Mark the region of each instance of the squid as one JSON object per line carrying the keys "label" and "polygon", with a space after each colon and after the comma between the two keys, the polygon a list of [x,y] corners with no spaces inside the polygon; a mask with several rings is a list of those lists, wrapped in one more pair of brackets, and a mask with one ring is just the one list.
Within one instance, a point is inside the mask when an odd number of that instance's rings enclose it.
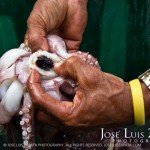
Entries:
{"label": "squid", "polygon": [[[19,48],[12,49],[6,52],[0,59],[0,125],[4,125],[10,122],[13,117],[17,115],[21,115],[20,125],[22,130],[23,148],[27,150],[34,149],[33,142],[34,144],[34,107],[32,103],[31,98],[26,88],[26,83],[30,73],[30,70],[33,69],[37,70],[40,74],[42,78],[42,84],[43,90],[51,96],[60,101],[67,100],[73,100],[74,95],[77,88],[77,82],[70,79],[65,79],[57,75],[57,73],[53,70],[54,66],[64,61],[68,58],[72,56],[77,56],[79,57],[88,64],[96,67],[100,68],[97,60],[93,56],[88,53],[82,52],[81,51],[69,53],[67,50],[65,43],[62,38],[56,35],[48,35],[47,38],[49,44],[50,50],[49,52],[40,50],[32,54],[30,48],[25,43],[21,44]],[[67,89],[64,88],[67,87]]]}

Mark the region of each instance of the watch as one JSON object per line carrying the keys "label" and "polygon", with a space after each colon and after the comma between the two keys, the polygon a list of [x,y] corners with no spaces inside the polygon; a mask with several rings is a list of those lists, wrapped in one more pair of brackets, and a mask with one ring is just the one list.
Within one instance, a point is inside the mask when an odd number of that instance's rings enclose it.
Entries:
{"label": "watch", "polygon": [[145,84],[149,89],[150,91],[150,69],[148,70],[139,76],[138,79],[144,82]]}

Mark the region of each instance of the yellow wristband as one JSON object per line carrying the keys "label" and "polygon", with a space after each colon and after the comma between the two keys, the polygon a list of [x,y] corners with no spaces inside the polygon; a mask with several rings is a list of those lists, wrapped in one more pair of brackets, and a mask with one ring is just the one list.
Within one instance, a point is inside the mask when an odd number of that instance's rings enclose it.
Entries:
{"label": "yellow wristband", "polygon": [[144,102],[142,90],[141,85],[138,79],[134,79],[136,80],[133,80],[129,82],[131,89],[133,102],[134,114],[135,125],[144,125],[145,123],[145,113]]}

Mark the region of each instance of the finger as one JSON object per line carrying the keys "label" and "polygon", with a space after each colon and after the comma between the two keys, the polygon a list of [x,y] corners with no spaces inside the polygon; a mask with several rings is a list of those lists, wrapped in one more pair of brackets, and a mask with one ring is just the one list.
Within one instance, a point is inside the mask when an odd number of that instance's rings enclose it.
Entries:
{"label": "finger", "polygon": [[33,50],[31,51],[36,51],[39,49],[45,50],[48,51],[49,49],[49,47],[47,39],[47,34],[52,32],[62,24],[66,15],[67,9],[67,2],[61,0],[58,4],[58,2],[53,0],[49,1],[44,0],[46,1],[39,0],[38,2],[37,0],[32,11],[30,15],[27,23],[29,32],[28,31],[28,35],[29,47]]}
{"label": "finger", "polygon": [[32,69],[30,75],[30,80],[26,81],[32,83],[38,82],[36,83],[41,83],[41,77],[39,73],[39,72],[34,69]]}
{"label": "finger", "polygon": [[37,25],[32,24],[32,21],[31,23],[29,19],[28,24],[28,32],[27,37],[28,35],[27,39],[28,37],[28,44],[32,51],[33,52],[34,52],[40,49],[43,50],[44,50],[48,51],[49,49],[48,41],[47,40],[46,35],[46,31],[43,29],[44,28]]}
{"label": "finger", "polygon": [[[27,82],[27,87],[32,99],[34,102],[34,104],[40,108],[45,112],[53,116],[54,116],[63,122],[66,122],[64,121],[69,120],[70,116],[71,118],[75,110],[76,110],[80,103],[80,99],[77,99],[72,102],[60,101],[57,100],[52,97],[44,92],[40,84],[41,81],[40,76],[38,72],[34,70],[32,70],[32,71]],[[76,95],[75,97],[77,97]]]}
{"label": "finger", "polygon": [[27,29],[24,39],[24,43],[28,43],[28,31]]}
{"label": "finger", "polygon": [[72,3],[74,3],[74,0],[69,0],[68,4],[68,8],[65,20],[63,23],[61,30],[63,39],[64,39],[68,50],[79,50],[79,47],[82,40],[83,33],[85,29],[87,22],[87,0],[81,1],[75,1],[75,3],[74,7],[72,7]]}
{"label": "finger", "polygon": [[[80,79],[83,75],[86,70],[87,66],[88,65],[84,62],[86,61],[81,60],[80,58],[76,56],[73,56],[71,57],[64,61],[65,62],[58,65],[55,65],[55,66],[54,70],[61,76],[65,77],[69,78],[68,77],[73,79],[79,81]],[[88,67],[90,67],[89,64]]]}
{"label": "finger", "polygon": [[61,123],[53,117],[39,110],[38,110],[36,114],[36,116],[35,116],[38,121],[51,126],[58,128],[61,126]]}

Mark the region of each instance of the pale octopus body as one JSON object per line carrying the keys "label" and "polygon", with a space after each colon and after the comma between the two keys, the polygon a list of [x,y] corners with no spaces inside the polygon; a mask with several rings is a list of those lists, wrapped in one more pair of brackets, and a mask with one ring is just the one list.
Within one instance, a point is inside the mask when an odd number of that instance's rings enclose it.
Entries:
{"label": "pale octopus body", "polygon": [[33,123],[34,108],[32,104],[31,98],[26,88],[26,83],[30,73],[30,68],[35,69],[41,74],[42,78],[42,86],[45,92],[46,92],[53,97],[58,100],[73,100],[73,95],[68,89],[68,87],[66,91],[64,88],[65,86],[60,87],[65,83],[65,85],[69,86],[69,89],[74,89],[74,92],[77,89],[76,82],[69,79],[65,79],[57,75],[53,69],[57,63],[62,63],[66,59],[72,56],[78,56],[87,63],[96,67],[99,67],[98,62],[94,57],[87,53],[81,52],[80,51],[72,53],[67,52],[65,43],[62,38],[56,35],[50,35],[47,37],[49,44],[51,52],[41,51],[31,54],[30,50],[24,43],[18,48],[10,50],[3,55],[0,60],[0,100],[1,98],[0,107],[0,124],[3,125],[7,123],[11,120],[13,116],[18,114],[22,116],[20,123],[22,130],[23,144],[25,149],[33,149],[32,144],[34,140],[33,126],[34,122]]}

